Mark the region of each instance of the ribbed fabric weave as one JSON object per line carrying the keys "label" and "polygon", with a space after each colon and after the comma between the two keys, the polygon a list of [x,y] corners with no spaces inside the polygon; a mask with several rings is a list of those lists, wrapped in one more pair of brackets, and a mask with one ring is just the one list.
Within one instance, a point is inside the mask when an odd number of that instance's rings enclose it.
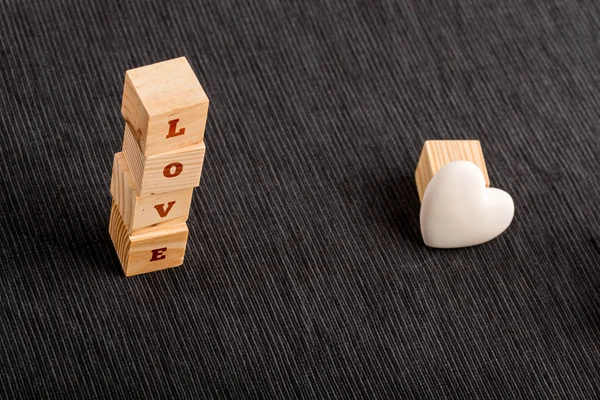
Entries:
{"label": "ribbed fabric weave", "polygon": [[[600,397],[600,7],[593,0],[395,1],[364,0],[307,2],[2,0],[0,4],[0,193],[0,398],[189,398],[427,398],[533,398],[596,399]],[[110,203],[109,185],[113,153],[120,150],[124,127],[120,112],[124,70],[184,55],[188,58],[211,101],[205,140],[209,148],[189,219],[190,237],[183,267],[125,279],[107,232]],[[516,216],[509,230],[492,242],[472,248],[444,251],[425,248],[420,237],[414,170],[424,141],[428,139],[481,139],[492,186],[507,190],[515,199]]]}

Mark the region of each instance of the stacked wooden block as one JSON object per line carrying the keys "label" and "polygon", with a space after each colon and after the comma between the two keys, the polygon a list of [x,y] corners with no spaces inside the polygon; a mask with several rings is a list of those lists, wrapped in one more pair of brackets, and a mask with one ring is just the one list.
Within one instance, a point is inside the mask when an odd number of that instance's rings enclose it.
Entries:
{"label": "stacked wooden block", "polygon": [[191,203],[193,188],[199,185],[205,151],[203,139],[208,110],[209,100],[186,59],[183,57],[126,71],[122,108],[122,113],[126,123],[122,152],[115,154],[110,188],[113,199],[109,227],[109,232],[126,276],[130,276],[182,265],[188,237],[187,220]]}

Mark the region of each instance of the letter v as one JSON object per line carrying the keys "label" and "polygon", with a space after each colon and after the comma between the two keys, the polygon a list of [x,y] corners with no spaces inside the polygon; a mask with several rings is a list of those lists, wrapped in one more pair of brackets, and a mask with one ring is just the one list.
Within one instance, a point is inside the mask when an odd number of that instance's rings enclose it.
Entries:
{"label": "letter v", "polygon": [[166,211],[164,208],[164,203],[162,204],[155,205],[154,208],[156,209],[160,216],[162,218],[166,217],[170,211],[172,207],[176,202],[177,201],[172,201],[170,202],[169,202]]}

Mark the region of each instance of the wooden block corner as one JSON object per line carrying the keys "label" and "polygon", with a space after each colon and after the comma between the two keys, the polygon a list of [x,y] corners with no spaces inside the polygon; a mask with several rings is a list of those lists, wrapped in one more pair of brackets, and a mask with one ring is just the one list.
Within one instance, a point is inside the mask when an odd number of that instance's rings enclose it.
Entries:
{"label": "wooden block corner", "polygon": [[442,167],[451,162],[462,160],[469,161],[477,165],[483,173],[487,188],[490,186],[489,178],[483,155],[482,148],[479,140],[427,140],[423,146],[415,173],[415,179],[420,201],[422,201],[426,189],[429,182],[433,177]]}

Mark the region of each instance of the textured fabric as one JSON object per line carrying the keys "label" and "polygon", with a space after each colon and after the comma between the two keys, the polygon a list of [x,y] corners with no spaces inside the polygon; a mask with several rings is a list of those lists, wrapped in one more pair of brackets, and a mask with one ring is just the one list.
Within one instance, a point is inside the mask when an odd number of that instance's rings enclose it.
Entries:
{"label": "textured fabric", "polygon": [[[0,89],[2,266],[0,270],[0,398],[525,398],[600,398],[600,220],[599,216],[600,8],[594,0],[397,1],[252,2],[32,1],[0,1]],[[113,153],[120,151],[124,125],[120,112],[124,73],[127,69],[186,55],[211,99],[206,135],[207,153],[200,187],[195,192],[189,223],[190,237],[183,267],[125,279],[107,232],[110,207],[109,185]],[[517,215],[507,232],[492,242],[472,248],[443,251],[424,247],[418,225],[419,203],[413,175],[425,139],[481,139],[492,185],[513,194]]]}

